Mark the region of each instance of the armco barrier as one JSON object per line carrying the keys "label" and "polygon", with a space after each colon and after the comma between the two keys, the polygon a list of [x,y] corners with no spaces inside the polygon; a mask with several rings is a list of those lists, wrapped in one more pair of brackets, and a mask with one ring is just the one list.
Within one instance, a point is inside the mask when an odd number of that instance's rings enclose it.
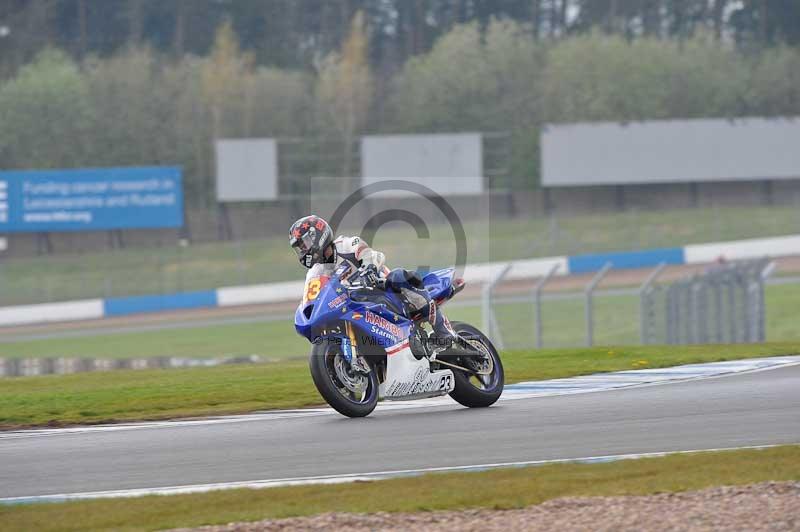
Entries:
{"label": "armco barrier", "polygon": [[[557,267],[556,274],[565,275],[569,273],[568,266],[568,257],[555,257],[510,261],[511,267],[504,278],[508,280],[527,279],[546,275],[553,267]],[[510,262],[496,262],[494,263],[473,264],[466,266],[463,277],[469,283],[484,283],[493,280]]]}
{"label": "armco barrier", "polygon": [[76,301],[4,307],[0,309],[0,326],[9,326],[64,321],[98,319],[104,317],[104,305],[102,299]]}
{"label": "armco barrier", "polygon": [[685,262],[688,264],[696,264],[713,262],[721,258],[728,260],[736,260],[793,255],[800,254],[800,235],[753,239],[716,243],[712,243],[684,246]]}
{"label": "armco barrier", "polygon": [[[270,303],[295,300],[302,291],[303,281],[220,288],[209,291],[161,295],[151,295],[8,307],[0,308],[0,326],[8,326],[61,321],[74,321],[147,312]],[[655,266],[662,263],[674,265],[708,263],[722,259],[735,260],[800,255],[800,235],[692,245],[683,247],[626,252],[579,255],[570,257],[553,257],[512,261],[510,270],[505,278],[510,280],[542,277],[555,268],[555,275],[581,274],[598,271],[608,262],[616,269],[629,269]],[[509,262],[468,265],[463,276],[469,283],[484,283],[495,277]]]}
{"label": "armco barrier", "polygon": [[182,293],[163,295],[150,295],[113,298],[104,300],[103,308],[105,316],[118,316],[139,313],[212,307],[217,306],[217,290],[207,291]]}
{"label": "armco barrier", "polygon": [[568,259],[568,269],[570,274],[588,273],[598,271],[603,268],[606,264],[610,263],[613,269],[625,269],[649,267],[656,266],[662,263],[673,265],[685,264],[683,247],[630,252],[591,254],[575,256]]}
{"label": "armco barrier", "polygon": [[302,291],[305,282],[299,281],[291,281],[289,282],[283,282],[257,285],[239,286],[221,288],[217,290],[217,304],[222,307],[255,304],[266,302],[285,301],[295,299]]}

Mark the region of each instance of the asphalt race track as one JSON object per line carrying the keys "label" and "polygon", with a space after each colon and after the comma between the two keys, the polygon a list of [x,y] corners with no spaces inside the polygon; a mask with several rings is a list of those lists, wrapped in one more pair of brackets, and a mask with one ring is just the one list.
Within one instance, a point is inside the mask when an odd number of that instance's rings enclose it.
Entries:
{"label": "asphalt race track", "polygon": [[0,498],[270,479],[278,479],[479,464],[758,445],[800,443],[800,364],[770,370],[706,379],[591,393],[530,398],[501,402],[489,409],[469,410],[453,403],[421,408],[385,408],[364,419],[350,420],[336,414],[320,411],[240,420],[228,423],[165,424],[124,429],[34,433],[0,436]]}

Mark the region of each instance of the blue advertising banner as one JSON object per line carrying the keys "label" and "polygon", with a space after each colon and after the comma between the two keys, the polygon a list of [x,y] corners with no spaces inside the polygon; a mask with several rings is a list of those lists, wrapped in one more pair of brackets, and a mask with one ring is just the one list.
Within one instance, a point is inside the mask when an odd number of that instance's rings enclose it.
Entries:
{"label": "blue advertising banner", "polygon": [[183,205],[182,172],[179,167],[133,167],[129,168],[113,168],[0,172],[0,234],[10,232],[54,232],[120,229],[181,227],[183,223]]}

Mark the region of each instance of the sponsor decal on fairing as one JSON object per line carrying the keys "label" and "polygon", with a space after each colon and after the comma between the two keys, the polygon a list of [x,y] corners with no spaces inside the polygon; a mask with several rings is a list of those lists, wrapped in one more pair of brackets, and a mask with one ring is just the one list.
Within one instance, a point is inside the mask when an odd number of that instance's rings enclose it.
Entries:
{"label": "sponsor decal on fairing", "polygon": [[396,397],[419,394],[437,391],[442,391],[446,392],[452,389],[453,384],[452,373],[448,371],[443,373],[437,379],[435,375],[432,375],[429,369],[423,366],[418,368],[414,374],[413,379],[408,381],[398,381],[392,384],[386,391],[386,396],[392,397]]}
{"label": "sponsor decal on fairing", "polygon": [[393,336],[398,338],[403,336],[402,329],[398,326],[390,322],[384,318],[371,312],[367,311],[365,315],[365,321],[371,325],[375,325],[387,331]]}
{"label": "sponsor decal on fairing", "polygon": [[345,294],[341,294],[332,300],[328,303],[328,307],[331,309],[335,309],[339,307],[345,303],[347,299],[347,295]]}

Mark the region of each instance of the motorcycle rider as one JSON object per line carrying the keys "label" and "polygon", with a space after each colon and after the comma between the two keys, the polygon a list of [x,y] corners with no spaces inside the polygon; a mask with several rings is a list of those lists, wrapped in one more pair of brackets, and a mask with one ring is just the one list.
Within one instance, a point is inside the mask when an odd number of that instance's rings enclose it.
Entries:
{"label": "motorcycle rider", "polygon": [[433,335],[428,339],[434,346],[433,355],[456,344],[463,349],[469,349],[469,345],[452,328],[449,321],[425,288],[421,277],[417,272],[398,268],[391,271],[385,264],[385,255],[381,252],[373,249],[358,236],[340,236],[334,239],[332,229],[324,219],[314,215],[310,215],[299,219],[290,226],[289,244],[296,253],[301,264],[309,269],[306,280],[318,277],[330,277],[338,266],[345,262],[350,266],[350,273],[357,271],[372,284],[400,294],[408,310],[408,318],[427,321],[433,329]]}

